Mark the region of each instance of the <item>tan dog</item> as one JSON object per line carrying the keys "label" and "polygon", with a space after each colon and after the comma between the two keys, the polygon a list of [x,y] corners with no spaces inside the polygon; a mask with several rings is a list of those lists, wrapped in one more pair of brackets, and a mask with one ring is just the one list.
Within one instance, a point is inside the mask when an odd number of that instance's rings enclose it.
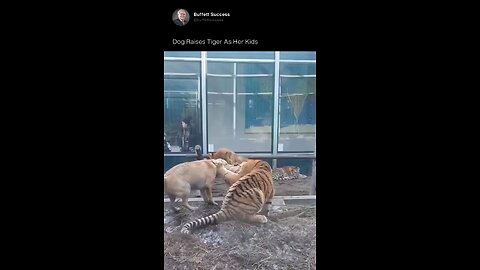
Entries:
{"label": "tan dog", "polygon": [[211,159],[209,160],[200,160],[178,164],[169,170],[164,175],[164,191],[169,196],[171,204],[170,208],[176,212],[180,209],[174,207],[175,199],[178,197],[182,199],[182,204],[187,208],[191,210],[197,209],[197,207],[193,207],[188,204],[188,197],[190,194],[191,190],[200,190],[202,196],[205,202],[209,204],[217,205],[217,203],[212,200],[212,187],[216,177],[222,177],[223,175],[217,168],[222,167],[228,163],[224,160],[220,159]]}
{"label": "tan dog", "polygon": [[227,148],[220,148],[214,153],[212,153],[207,156],[211,159],[224,159],[229,164],[234,165],[238,165],[247,160],[246,158],[239,156],[233,151]]}

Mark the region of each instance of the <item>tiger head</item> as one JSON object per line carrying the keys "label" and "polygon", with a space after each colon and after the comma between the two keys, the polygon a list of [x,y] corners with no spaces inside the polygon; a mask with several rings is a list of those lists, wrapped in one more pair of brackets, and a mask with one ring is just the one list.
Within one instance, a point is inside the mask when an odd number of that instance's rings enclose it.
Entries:
{"label": "tiger head", "polygon": [[307,178],[307,176],[300,173],[300,168],[296,166],[285,166],[281,168],[286,175],[292,177],[301,179],[306,178]]}
{"label": "tiger head", "polygon": [[286,166],[285,168],[284,166],[284,171],[289,175],[298,175],[300,172],[300,168],[296,166]]}
{"label": "tiger head", "polygon": [[272,171],[271,167],[268,162],[261,160],[250,160],[250,159],[243,162],[242,165],[240,174],[243,175],[252,171],[257,170],[264,170],[271,173]]}
{"label": "tiger head", "polygon": [[218,158],[220,159],[212,159],[212,161],[216,166],[217,168],[221,166],[224,166],[228,164],[227,161],[223,160],[225,159]]}

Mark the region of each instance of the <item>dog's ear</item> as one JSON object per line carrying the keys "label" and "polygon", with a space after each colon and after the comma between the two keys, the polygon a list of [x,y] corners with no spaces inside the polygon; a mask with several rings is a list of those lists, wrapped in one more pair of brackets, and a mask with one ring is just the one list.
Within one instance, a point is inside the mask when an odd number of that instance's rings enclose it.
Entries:
{"label": "dog's ear", "polygon": [[210,153],[207,155],[207,159],[212,159],[213,155],[214,154]]}

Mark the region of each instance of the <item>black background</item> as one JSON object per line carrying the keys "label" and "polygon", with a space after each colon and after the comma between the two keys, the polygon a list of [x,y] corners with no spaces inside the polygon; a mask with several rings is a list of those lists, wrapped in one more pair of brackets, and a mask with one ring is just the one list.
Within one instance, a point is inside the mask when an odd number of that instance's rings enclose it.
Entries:
{"label": "black background", "polygon": [[[17,91],[20,100],[11,114],[17,117],[19,143],[12,143],[16,155],[9,158],[23,163],[12,182],[18,183],[18,197],[11,203],[21,207],[17,214],[24,219],[15,219],[21,250],[30,249],[34,263],[54,266],[77,265],[125,266],[139,268],[146,266],[161,267],[162,259],[161,211],[163,194],[161,184],[162,161],[161,135],[163,127],[162,56],[164,50],[317,50],[317,167],[318,181],[317,208],[318,264],[339,266],[345,264],[383,267],[387,264],[411,265],[415,259],[436,260],[436,255],[421,253],[440,242],[436,235],[440,200],[434,184],[449,171],[441,161],[446,159],[444,149],[438,146],[441,119],[447,119],[443,103],[437,100],[442,88],[451,84],[442,67],[445,60],[438,56],[438,33],[422,12],[409,12],[406,23],[404,10],[386,6],[381,13],[368,6],[313,6],[309,4],[271,8],[239,3],[235,8],[187,3],[176,1],[175,5],[159,7],[142,6],[72,7],[59,14],[48,9],[40,17],[36,11],[20,35],[25,39],[17,41],[23,53],[15,61],[25,72],[12,92]],[[259,46],[188,47],[172,46],[171,38],[184,39],[227,38],[258,39]],[[223,25],[193,23],[193,12],[230,12]],[[190,11],[190,23],[183,27],[175,26],[170,18],[178,7]]]}
{"label": "black background", "polygon": [[[162,41],[164,50],[283,50],[294,50],[313,51],[317,50],[321,35],[326,32],[316,26],[320,23],[317,15],[308,7],[274,10],[261,8],[235,7],[216,5],[207,5],[187,3],[184,8],[190,13],[190,20],[185,26],[179,27],[172,22],[171,15],[163,18],[162,22],[167,30]],[[219,40],[232,39],[250,39],[258,41],[258,45],[241,45],[235,44],[227,45],[223,43],[216,46],[206,44],[202,46],[194,45],[186,45],[182,46],[173,44],[172,40],[193,39],[205,40],[209,38]],[[194,13],[230,13],[229,17],[194,17]],[[214,19],[222,18],[224,22],[194,22],[195,18]],[[172,7],[171,9],[167,9],[166,13],[175,11],[179,8]],[[177,7],[182,5],[178,3]]]}

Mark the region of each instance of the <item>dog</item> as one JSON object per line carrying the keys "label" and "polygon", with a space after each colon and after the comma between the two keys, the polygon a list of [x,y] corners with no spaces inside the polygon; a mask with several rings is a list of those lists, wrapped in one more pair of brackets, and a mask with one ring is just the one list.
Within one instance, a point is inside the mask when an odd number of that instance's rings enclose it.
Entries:
{"label": "dog", "polygon": [[164,190],[171,202],[170,207],[175,213],[181,209],[175,207],[175,199],[178,197],[182,199],[182,205],[192,211],[199,208],[188,205],[188,200],[191,190],[200,190],[202,197],[207,204],[218,205],[212,198],[212,188],[215,181],[216,177],[223,177],[219,169],[228,163],[222,159],[207,159],[205,160],[198,160],[179,164],[167,171],[164,175]]}
{"label": "dog", "polygon": [[214,153],[208,154],[208,158],[213,159],[224,159],[228,164],[233,165],[238,165],[247,160],[247,158],[239,156],[233,151],[227,148],[220,148]]}

